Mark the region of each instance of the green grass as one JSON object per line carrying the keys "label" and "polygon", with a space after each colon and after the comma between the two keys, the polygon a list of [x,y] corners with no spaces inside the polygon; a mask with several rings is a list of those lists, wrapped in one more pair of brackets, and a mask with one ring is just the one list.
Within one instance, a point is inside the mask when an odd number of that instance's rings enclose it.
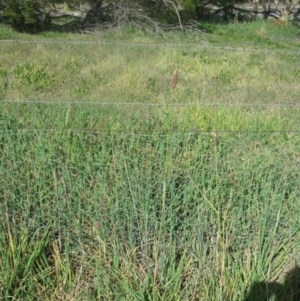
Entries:
{"label": "green grass", "polygon": [[[297,104],[300,92],[298,54],[290,52],[263,52],[264,49],[299,51],[299,30],[289,25],[283,28],[273,27],[268,23],[256,22],[247,24],[209,25],[211,33],[203,36],[190,33],[172,33],[159,37],[133,30],[125,29],[87,35],[44,33],[40,36],[20,35],[5,27],[0,27],[0,39],[41,40],[51,42],[73,41],[94,42],[99,44],[63,44],[0,42],[0,207],[0,297],[4,300],[205,300],[243,300],[251,286],[258,281],[284,281],[284,276],[299,259],[299,166],[300,162],[299,107],[285,106]],[[172,74],[176,68],[180,73],[176,89],[170,89]],[[215,46],[242,48],[256,51],[226,50]],[[116,42],[140,45],[102,44]],[[192,43],[198,46],[170,45]]]}

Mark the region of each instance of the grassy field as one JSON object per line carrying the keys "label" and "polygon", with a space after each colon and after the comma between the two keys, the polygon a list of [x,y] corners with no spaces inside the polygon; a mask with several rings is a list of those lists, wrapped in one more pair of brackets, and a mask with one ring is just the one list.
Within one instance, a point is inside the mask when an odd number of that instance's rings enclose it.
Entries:
{"label": "grassy field", "polygon": [[[266,21],[223,25],[205,24],[206,35],[178,32],[157,36],[130,29],[122,29],[85,35],[66,33],[44,32],[37,36],[16,33],[0,25],[0,211],[0,300],[141,300],[262,301],[268,291],[253,291],[257,283],[274,285],[275,281],[283,283],[286,275],[299,261],[300,184],[299,179],[300,157],[299,106],[300,84],[300,30],[292,25],[274,26]],[[178,70],[178,81],[175,89],[170,89],[173,71]],[[286,290],[287,299],[275,300],[299,300]],[[268,300],[276,299],[270,290]]]}

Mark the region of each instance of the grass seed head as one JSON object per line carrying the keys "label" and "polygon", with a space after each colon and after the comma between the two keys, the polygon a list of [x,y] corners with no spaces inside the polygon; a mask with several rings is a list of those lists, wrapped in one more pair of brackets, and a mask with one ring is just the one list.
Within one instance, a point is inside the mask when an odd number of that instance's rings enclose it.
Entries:
{"label": "grass seed head", "polygon": [[176,68],[173,73],[172,81],[171,84],[171,88],[174,89],[176,88],[178,80],[178,71]]}

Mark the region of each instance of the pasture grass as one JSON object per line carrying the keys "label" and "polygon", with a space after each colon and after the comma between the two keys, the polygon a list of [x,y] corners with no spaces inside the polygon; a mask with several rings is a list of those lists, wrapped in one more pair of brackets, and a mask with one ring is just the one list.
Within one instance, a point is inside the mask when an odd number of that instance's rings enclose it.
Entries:
{"label": "pasture grass", "polygon": [[[129,29],[121,29],[89,35],[44,33],[38,36],[20,35],[5,27],[0,26],[0,39],[23,39],[29,43],[0,41],[1,60],[0,65],[0,192],[0,295],[3,300],[236,300],[242,301],[253,284],[258,281],[284,281],[284,276],[299,262],[299,166],[300,162],[299,107],[294,107],[299,97],[299,53],[262,51],[267,49],[299,51],[299,30],[289,25],[280,29],[265,22],[209,25],[211,33],[204,35],[189,33],[171,33],[161,37]],[[176,89],[171,89],[172,74],[177,68],[179,77]],[[62,41],[91,42],[67,44]],[[229,50],[223,46],[248,49]],[[46,41],[50,43],[37,43],[32,40]]]}

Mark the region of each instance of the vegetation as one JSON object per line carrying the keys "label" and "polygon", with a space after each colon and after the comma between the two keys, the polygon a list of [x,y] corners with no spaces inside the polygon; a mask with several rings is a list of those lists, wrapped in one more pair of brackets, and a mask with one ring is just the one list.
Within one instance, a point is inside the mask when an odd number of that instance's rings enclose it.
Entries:
{"label": "vegetation", "polygon": [[[19,34],[4,26],[0,26],[0,125],[0,211],[0,295],[3,300],[209,300],[255,301],[264,281],[270,282],[274,294],[291,287],[285,276],[299,260],[299,163],[299,77],[299,29],[291,25],[275,26],[270,22],[205,25],[208,35],[178,32],[166,33],[161,37],[129,28],[118,29],[86,35],[46,32],[38,36]],[[179,71],[176,86],[172,89],[172,76],[175,69]],[[284,292],[290,299],[294,298],[290,293]]]}
{"label": "vegetation", "polygon": [[[103,0],[29,0],[0,0],[0,23],[12,25],[16,29],[23,32],[27,31],[36,33],[51,28],[62,29],[66,30],[89,31],[98,28],[107,28],[118,27],[126,25],[145,30],[149,30],[157,32],[162,32],[174,29],[201,31],[199,22],[208,19],[212,20],[221,19],[226,22],[230,20],[237,19],[247,21],[256,19],[259,16],[265,19],[270,17],[286,22],[292,20],[296,21],[300,13],[299,0],[284,0],[264,1],[252,0],[248,1],[240,0],[222,0],[218,1],[210,0],[157,0],[153,1],[143,0],[119,0],[115,1]],[[69,26],[62,26],[68,24]]]}

